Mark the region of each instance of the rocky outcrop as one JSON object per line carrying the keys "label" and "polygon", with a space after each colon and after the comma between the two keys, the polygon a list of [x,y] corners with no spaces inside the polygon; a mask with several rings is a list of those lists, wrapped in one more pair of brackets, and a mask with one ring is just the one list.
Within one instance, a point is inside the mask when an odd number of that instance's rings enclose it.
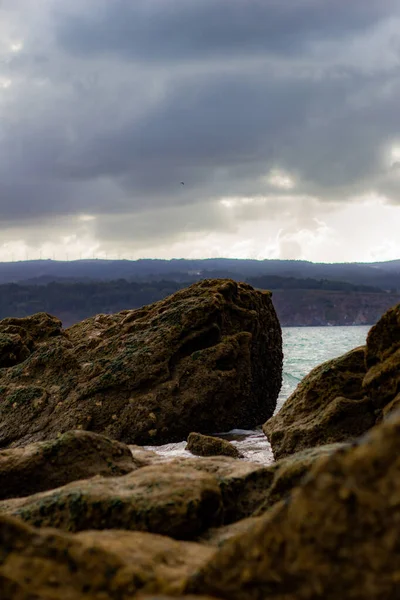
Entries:
{"label": "rocky outcrop", "polygon": [[365,361],[365,347],[360,347],[338,358],[330,360],[315,368],[301,381],[292,395],[288,398],[279,412],[264,424],[263,430],[270,442],[276,459],[281,458],[308,448],[348,440],[362,434],[375,423],[374,407],[361,387],[366,372]]}
{"label": "rocky outcrop", "polygon": [[146,463],[138,459],[134,459],[128,446],[100,435],[83,431],[71,431],[54,440],[46,442],[39,442],[20,448],[12,448],[0,451],[0,500],[30,495],[61,486],[73,481],[89,478],[96,475],[109,476],[125,475]]}
{"label": "rocky outcrop", "polygon": [[326,362],[312,370],[300,383],[293,394],[287,399],[279,413],[264,423],[263,430],[269,440],[276,458],[281,458],[306,448],[354,439],[378,423],[400,405],[400,303],[384,314],[368,334],[366,346],[358,348],[338,358]]}
{"label": "rocky outcrop", "polygon": [[211,558],[214,552],[213,548],[190,542],[178,542],[167,537],[144,533],[120,531],[94,531],[73,535],[50,529],[37,530],[24,524],[18,520],[0,516],[0,585],[2,600],[37,600],[41,599],[58,600],[66,598],[70,600],[132,600],[138,593],[160,595],[178,594],[187,576]]}
{"label": "rocky outcrop", "polygon": [[370,399],[376,411],[378,419],[388,414],[399,405],[400,397],[400,304],[387,311],[370,331],[367,338],[366,363],[368,370],[363,382],[363,389]]}
{"label": "rocky outcrop", "polygon": [[203,433],[228,430],[234,427],[250,428],[265,421],[273,413],[281,384],[282,351],[280,327],[268,292],[257,292],[249,285],[228,280],[205,280],[180,291],[166,299],[144,308],[91,318],[63,331],[59,321],[45,314],[22,319],[6,319],[0,322],[0,349],[3,368],[0,372],[0,447],[20,445],[52,438],[71,429],[90,430],[131,444],[153,444],[184,440],[194,428]]}
{"label": "rocky outcrop", "polygon": [[236,447],[228,441],[217,437],[203,435],[198,433],[193,432],[188,436],[186,449],[193,454],[199,456],[219,456],[217,455],[229,456],[235,458],[239,458],[242,456]]}
{"label": "rocky outcrop", "polygon": [[362,439],[318,461],[302,484],[295,488],[287,499],[278,503],[248,530],[226,542],[207,565],[191,578],[186,588],[186,592],[209,594],[229,600],[282,600],[287,598],[335,600],[339,598],[354,600],[396,598],[399,593],[398,529],[400,518],[400,417],[397,413],[393,418],[376,427]]}
{"label": "rocky outcrop", "polygon": [[143,531],[165,535],[179,539],[192,539],[210,527],[220,524],[222,519],[222,502],[220,489],[214,477],[204,472],[199,472],[189,468],[183,469],[169,464],[168,469],[161,465],[145,467],[125,476],[104,478],[99,477],[72,483],[57,489],[40,493],[24,498],[4,500],[0,502],[0,514],[6,514],[17,517],[35,526],[44,527],[48,526],[72,532],[94,529],[119,529]]}

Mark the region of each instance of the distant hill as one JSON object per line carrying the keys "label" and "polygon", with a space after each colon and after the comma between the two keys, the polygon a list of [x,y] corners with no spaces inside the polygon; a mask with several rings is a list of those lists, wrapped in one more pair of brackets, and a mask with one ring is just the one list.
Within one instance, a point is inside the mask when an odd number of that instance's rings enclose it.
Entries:
{"label": "distant hill", "polygon": [[241,280],[248,280],[255,277],[276,276],[300,279],[310,279],[347,282],[356,285],[363,285],[388,290],[400,290],[400,260],[377,263],[337,263],[332,264],[290,260],[249,260],[216,258],[214,259],[198,260],[176,259],[172,260],[146,259],[136,261],[122,260],[103,260],[99,259],[71,261],[67,262],[47,260],[26,261],[7,263],[0,263],[0,283],[6,283],[28,281],[38,284],[45,284],[53,281],[62,280],[72,282],[97,281],[107,281],[119,279],[125,279],[129,281],[149,281],[162,279],[181,282],[209,277],[230,277]]}

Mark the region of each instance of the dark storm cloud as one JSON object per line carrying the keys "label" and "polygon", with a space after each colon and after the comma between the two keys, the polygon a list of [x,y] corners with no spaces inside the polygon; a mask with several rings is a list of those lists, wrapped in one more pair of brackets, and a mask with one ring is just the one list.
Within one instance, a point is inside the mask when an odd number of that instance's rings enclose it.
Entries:
{"label": "dark storm cloud", "polygon": [[374,25],[393,11],[397,5],[395,0],[356,0],[271,0],[136,0],[130,3],[123,0],[93,0],[84,10],[56,9],[55,14],[58,40],[67,50],[85,57],[100,53],[108,54],[112,52],[130,59],[153,60],[189,59],[222,56],[227,57],[269,52],[288,54],[299,51],[314,40],[347,36]]}
{"label": "dark storm cloud", "polygon": [[[400,139],[398,109],[400,94],[399,37],[391,21],[399,15],[399,2],[368,0],[262,0],[136,0],[132,3],[115,0],[72,0],[63,6],[50,0],[12,6],[12,32],[24,38],[23,51],[7,54],[0,69],[0,175],[1,181],[0,214],[3,224],[19,218],[39,220],[45,216],[114,213],[122,215],[183,206],[182,218],[163,219],[166,230],[189,228],[191,205],[195,216],[204,202],[205,212],[192,228],[224,228],[219,210],[211,210],[211,202],[227,196],[254,196],[288,194],[267,180],[270,169],[286,170],[297,183],[292,193],[345,201],[352,195],[374,190],[389,194],[394,203],[399,197],[400,185],[395,171],[381,161],[386,145]],[[141,232],[157,235],[149,213],[139,219]],[[2,78],[13,80],[10,87],[2,89]],[[106,238],[107,220],[99,233]],[[381,64],[373,62],[378,51]],[[239,219],[247,219],[244,208]],[[129,226],[121,229],[128,237]]]}

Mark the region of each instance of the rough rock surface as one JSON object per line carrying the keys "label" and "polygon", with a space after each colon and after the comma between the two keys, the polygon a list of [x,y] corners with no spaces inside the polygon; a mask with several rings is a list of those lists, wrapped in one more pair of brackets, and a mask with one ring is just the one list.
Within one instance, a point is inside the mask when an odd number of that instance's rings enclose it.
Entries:
{"label": "rough rock surface", "polygon": [[257,291],[247,284],[226,280],[203,280],[166,299],[138,310],[128,310],[112,315],[98,315],[63,331],[58,320],[44,313],[21,319],[6,319],[0,322],[0,360],[3,367],[0,372],[0,447],[45,440],[72,429],[90,430],[132,444],[152,444],[184,440],[194,428],[201,432],[225,431],[235,427],[252,428],[273,414],[281,384],[282,355],[280,326],[269,293]]}
{"label": "rough rock surface", "polygon": [[222,517],[222,506],[221,493],[216,479],[207,473],[179,467],[161,465],[144,467],[130,474],[118,477],[97,477],[72,483],[60,488],[23,498],[4,500],[0,502],[0,514],[6,514],[20,518],[31,525],[43,527],[49,526],[72,532],[93,529],[120,529],[152,532],[180,539],[192,539],[210,527],[220,524]]}
{"label": "rough rock surface", "polygon": [[280,458],[306,448],[353,439],[365,432],[400,406],[400,303],[385,313],[368,334],[366,346],[354,350],[338,358],[327,362],[317,367],[306,376],[278,413],[264,424],[263,429],[269,440],[276,458]]}
{"label": "rough rock surface", "polygon": [[287,500],[279,502],[246,532],[227,541],[207,565],[191,578],[186,588],[186,592],[209,594],[229,600],[285,600],[292,598],[299,600],[338,600],[374,600],[400,597],[399,529],[400,525],[400,416],[397,414],[376,427],[358,441],[317,462],[305,481],[293,491]]}
{"label": "rough rock surface", "polygon": [[384,314],[375,326],[371,328],[367,338],[366,363],[368,370],[363,382],[363,389],[372,402],[377,414],[377,420],[388,414],[399,405],[400,395],[400,303]]}
{"label": "rough rock surface", "polygon": [[71,431],[54,440],[46,442],[39,442],[20,448],[12,448],[0,451],[0,500],[30,495],[64,485],[75,480],[86,479],[96,475],[110,476],[125,475],[146,463],[138,459],[134,459],[128,446],[122,443],[94,433],[83,431]]}
{"label": "rough rock surface", "polygon": [[292,490],[298,485],[314,466],[318,461],[346,446],[346,443],[336,443],[309,449],[296,453],[283,459],[277,461],[271,465],[270,470],[273,476],[270,486],[265,491],[264,500],[252,514],[256,517],[263,514],[279,501],[287,497]]}
{"label": "rough rock surface", "polygon": [[24,524],[18,520],[0,516],[0,586],[2,600],[53,600],[100,600],[131,600],[139,592],[151,594],[178,594],[186,577],[211,558],[214,552],[212,548],[189,542],[178,542],[167,537],[144,533],[120,531],[94,531],[73,535],[50,529],[37,530]]}
{"label": "rough rock surface", "polygon": [[365,346],[353,350],[340,357],[328,361],[315,368],[301,381],[292,395],[288,398],[279,412],[264,424],[263,430],[271,444],[276,460],[305,449],[325,444],[346,441],[360,435],[374,425],[376,419],[373,406],[362,388],[362,383],[366,372],[365,361]]}
{"label": "rough rock surface", "polygon": [[221,490],[223,509],[223,524],[233,523],[254,515],[262,514],[275,503],[288,495],[291,490],[295,487],[321,457],[326,456],[340,448],[342,444],[335,444],[320,447],[299,453],[266,466],[256,463],[233,459],[229,457],[210,457],[198,459],[177,458],[168,464],[175,468],[179,466],[183,469],[194,469],[198,471],[207,473],[215,477]]}
{"label": "rough rock surface", "polygon": [[188,436],[186,449],[193,454],[199,456],[219,456],[217,455],[229,456],[235,458],[240,458],[242,455],[236,447],[228,441],[217,437],[209,436],[193,432]]}

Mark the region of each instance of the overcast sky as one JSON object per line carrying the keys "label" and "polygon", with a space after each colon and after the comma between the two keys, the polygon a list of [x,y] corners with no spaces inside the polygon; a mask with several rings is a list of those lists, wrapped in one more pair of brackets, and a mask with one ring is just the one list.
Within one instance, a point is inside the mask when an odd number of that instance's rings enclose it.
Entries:
{"label": "overcast sky", "polygon": [[0,0],[0,261],[30,258],[140,257],[185,257],[292,258],[331,262],[400,259],[400,0],[101,0]]}

